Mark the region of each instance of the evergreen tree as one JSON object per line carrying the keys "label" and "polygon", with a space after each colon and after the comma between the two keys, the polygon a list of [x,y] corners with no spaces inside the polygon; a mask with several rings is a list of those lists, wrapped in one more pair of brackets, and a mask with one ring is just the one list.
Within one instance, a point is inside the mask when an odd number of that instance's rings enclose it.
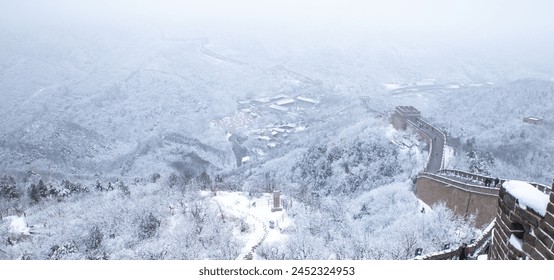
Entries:
{"label": "evergreen tree", "polygon": [[8,200],[13,200],[18,199],[22,195],[20,191],[17,188],[15,180],[10,176],[8,175],[4,175],[0,180],[0,198],[4,198]]}
{"label": "evergreen tree", "polygon": [[37,186],[39,191],[40,196],[44,198],[48,196],[49,191],[48,188],[42,179],[40,179]]}
{"label": "evergreen tree", "polygon": [[99,191],[103,191],[104,189],[104,188],[100,181],[98,179],[95,184],[95,189]]}
{"label": "evergreen tree", "polygon": [[42,179],[41,179],[37,185],[35,185],[34,183],[30,185],[29,191],[29,195],[32,201],[36,203],[37,203],[44,198],[48,196],[48,189]]}
{"label": "evergreen tree", "polygon": [[88,235],[87,239],[85,241],[85,245],[88,251],[89,250],[94,250],[99,248],[103,240],[104,235],[102,233],[99,228],[100,227],[94,226],[96,227],[91,228]]}
{"label": "evergreen tree", "polygon": [[142,240],[150,238],[156,235],[158,229],[161,223],[162,222],[151,213],[150,212],[148,216],[143,218],[139,226],[139,238]]}
{"label": "evergreen tree", "polygon": [[197,181],[201,188],[202,189],[204,189],[211,188],[212,184],[212,181],[209,175],[204,171],[197,177]]}
{"label": "evergreen tree", "polygon": [[117,184],[117,188],[126,196],[130,196],[131,193],[129,187],[122,181],[118,181]]}
{"label": "evergreen tree", "polygon": [[172,188],[176,186],[178,181],[178,177],[175,173],[171,173],[168,180],[168,185],[171,189]]}

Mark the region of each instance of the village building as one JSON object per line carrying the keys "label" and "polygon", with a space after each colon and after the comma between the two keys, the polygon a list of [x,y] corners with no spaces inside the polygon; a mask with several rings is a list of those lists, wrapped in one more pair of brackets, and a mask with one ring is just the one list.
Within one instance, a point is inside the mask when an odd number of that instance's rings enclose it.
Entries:
{"label": "village building", "polygon": [[258,140],[269,141],[271,140],[271,138],[267,136],[263,135],[262,136],[258,136],[257,138]]}
{"label": "village building", "polygon": [[273,100],[280,99],[284,99],[289,98],[289,96],[284,94],[280,94],[278,95],[277,95],[271,98]]}
{"label": "village building", "polygon": [[295,100],[290,98],[283,98],[285,99],[281,99],[275,102],[276,105],[281,106],[291,105],[291,104],[295,103]]}
{"label": "village building", "polygon": [[243,164],[248,162],[252,159],[251,158],[250,156],[246,156],[242,157],[242,160],[241,160]]}
{"label": "village building", "polygon": [[262,104],[271,102],[272,101],[268,98],[257,98],[259,99],[254,99],[255,102],[262,103]]}
{"label": "village building", "polygon": [[281,106],[275,104],[271,104],[271,105],[267,107],[277,111],[282,112],[287,112],[289,108]]}
{"label": "village building", "polygon": [[300,96],[296,98],[298,99],[296,100],[301,101],[312,104],[317,104],[320,102],[317,100],[301,96]]}
{"label": "village building", "polygon": [[543,119],[535,117],[530,116],[528,117],[523,118],[523,122],[531,124],[541,124],[543,123]]}

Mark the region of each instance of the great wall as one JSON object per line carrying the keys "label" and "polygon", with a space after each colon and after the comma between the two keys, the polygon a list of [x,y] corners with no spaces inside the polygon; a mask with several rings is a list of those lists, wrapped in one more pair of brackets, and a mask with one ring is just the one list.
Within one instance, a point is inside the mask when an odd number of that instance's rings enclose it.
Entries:
{"label": "great wall", "polygon": [[[540,213],[531,207],[527,207],[523,202],[524,198],[515,196],[505,189],[505,183],[511,180],[504,178],[498,178],[498,184],[485,184],[486,179],[494,179],[488,177],[459,170],[452,170],[444,169],[444,151],[447,139],[443,132],[422,119],[420,111],[411,106],[398,106],[390,118],[390,122],[396,130],[411,130],[419,135],[421,140],[427,144],[429,155],[424,171],[417,176],[416,185],[416,196],[425,203],[432,206],[442,201],[457,214],[466,217],[474,215],[476,227],[486,227],[481,236],[467,245],[466,250],[469,259],[475,259],[480,255],[486,254],[489,260],[535,259],[542,260],[554,260],[554,198],[553,187],[537,183],[526,183],[531,189],[536,190],[538,197],[545,199],[546,213]],[[462,247],[453,247],[442,251],[423,254],[420,250],[414,259],[427,260],[435,260],[458,259]]]}

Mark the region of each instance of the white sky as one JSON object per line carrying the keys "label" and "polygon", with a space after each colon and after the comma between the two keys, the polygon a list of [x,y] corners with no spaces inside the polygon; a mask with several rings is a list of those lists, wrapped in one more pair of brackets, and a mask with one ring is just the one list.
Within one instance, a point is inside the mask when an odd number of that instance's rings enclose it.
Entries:
{"label": "white sky", "polygon": [[534,56],[537,61],[546,60],[542,56],[550,55],[554,44],[554,1],[548,0],[385,0],[184,0],[47,0],[0,0],[0,30],[41,32],[48,27],[74,28],[78,32],[86,29],[93,30],[100,28],[119,29],[142,33],[145,29],[173,31],[210,37],[222,34],[236,38],[249,37],[293,42],[299,39],[310,40],[322,44],[335,41],[350,42],[360,39],[425,43],[430,42],[449,47],[463,47],[496,53],[500,51],[519,57]]}
{"label": "white sky", "polygon": [[300,25],[295,27],[302,29],[325,29],[331,26],[366,29],[386,29],[390,31],[405,31],[454,33],[468,35],[475,33],[488,32],[501,33],[505,35],[552,30],[554,1],[544,0],[532,0],[526,1],[502,0],[386,0],[261,0],[198,0],[194,1],[162,0],[84,0],[77,1],[67,0],[20,0],[16,1],[0,0],[3,12],[0,12],[3,18],[10,20],[61,22],[85,22],[90,21],[107,24],[125,23],[129,24],[150,23],[171,23],[210,22],[223,25],[230,22],[269,25]]}

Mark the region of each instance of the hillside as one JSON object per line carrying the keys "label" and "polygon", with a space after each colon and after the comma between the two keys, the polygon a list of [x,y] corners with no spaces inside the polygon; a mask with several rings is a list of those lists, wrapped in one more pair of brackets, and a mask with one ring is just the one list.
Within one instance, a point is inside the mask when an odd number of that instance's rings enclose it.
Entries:
{"label": "hillside", "polygon": [[[484,153],[491,153],[496,161],[490,168],[490,172],[501,176],[539,182],[548,185],[552,180],[554,156],[554,142],[549,139],[554,139],[554,120],[553,115],[554,105],[551,101],[554,94],[554,82],[549,80],[526,79],[496,85],[485,88],[478,88],[437,95],[437,102],[425,110],[423,114],[432,116],[432,120],[447,131],[452,137],[459,138],[462,144],[467,144],[468,140],[473,141],[475,148]],[[545,123],[538,125],[524,123],[523,118],[531,116],[543,119]]]}
{"label": "hillside", "polygon": [[[167,30],[162,25],[128,28],[94,27],[44,27],[44,33],[31,29],[11,30],[8,24],[0,29],[0,145],[1,259],[235,259],[253,254],[254,259],[411,259],[416,248],[429,252],[474,239],[482,230],[475,227],[472,217],[458,217],[442,205],[424,205],[413,195],[413,180],[423,168],[429,152],[414,134],[392,130],[386,115],[395,105],[413,105],[422,111],[423,116],[449,134],[451,144],[459,154],[450,156],[455,168],[470,169],[480,164],[486,165],[479,171],[522,180],[549,182],[554,171],[552,101],[554,82],[547,80],[554,75],[546,63],[537,66],[521,57],[507,60],[508,54],[497,55],[493,49],[464,46],[446,48],[447,42],[419,42],[416,35],[401,38],[342,35],[329,36],[261,29],[261,33],[237,36],[238,31],[217,33]],[[285,210],[282,215],[267,214],[272,191],[282,191]],[[546,119],[543,125],[523,124],[522,118],[531,115]],[[281,223],[270,230],[266,227],[280,219]]]}

